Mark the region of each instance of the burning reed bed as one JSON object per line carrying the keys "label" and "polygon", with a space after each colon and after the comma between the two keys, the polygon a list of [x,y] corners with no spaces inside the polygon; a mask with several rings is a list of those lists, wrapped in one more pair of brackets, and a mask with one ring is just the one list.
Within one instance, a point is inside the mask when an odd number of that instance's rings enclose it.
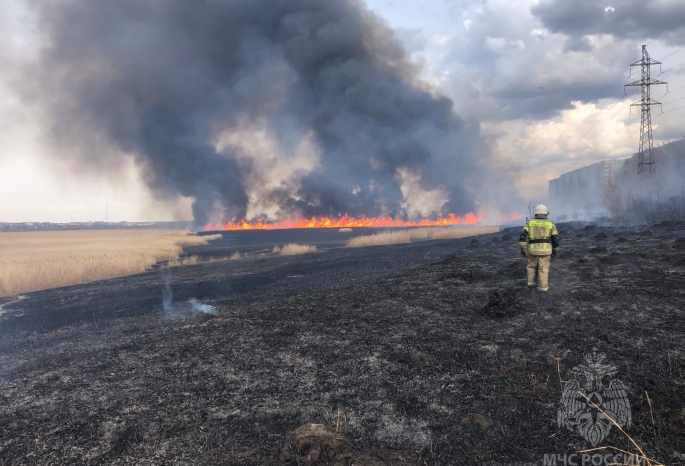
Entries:
{"label": "burning reed bed", "polygon": [[498,232],[500,227],[494,226],[477,226],[475,227],[453,228],[439,228],[433,227],[388,231],[379,232],[371,235],[359,236],[349,239],[346,243],[346,247],[361,247],[410,243],[411,241],[420,240],[455,239]]}
{"label": "burning reed bed", "polygon": [[[77,284],[140,273],[149,269],[158,262],[178,260],[185,247],[206,245],[209,241],[221,238],[221,235],[199,236],[185,232],[153,230],[89,230],[85,231],[60,231],[17,233],[3,233],[0,237],[0,296],[5,296]],[[192,256],[184,260],[192,261]]]}
{"label": "burning reed bed", "polygon": [[296,244],[295,243],[291,243],[283,246],[275,246],[272,253],[283,255],[297,255],[309,253],[317,252],[316,246]]}

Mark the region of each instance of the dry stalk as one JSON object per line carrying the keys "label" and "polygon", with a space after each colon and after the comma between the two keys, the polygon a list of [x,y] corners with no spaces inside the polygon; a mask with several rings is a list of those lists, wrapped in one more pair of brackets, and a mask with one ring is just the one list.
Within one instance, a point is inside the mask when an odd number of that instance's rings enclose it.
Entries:
{"label": "dry stalk", "polygon": [[291,243],[283,246],[274,246],[273,251],[274,254],[289,255],[296,255],[317,252],[316,246],[296,244],[295,243]]}
{"label": "dry stalk", "polygon": [[[626,454],[630,456],[637,456],[633,452],[621,449],[617,447],[611,446],[604,446],[600,447],[597,447],[578,451],[581,453],[588,453],[596,451],[609,450],[620,452]],[[658,466],[666,466],[658,462],[652,463],[651,464],[650,459],[644,456],[639,456],[637,457],[644,459],[649,465]],[[618,463],[610,463],[610,465],[616,464]],[[656,460],[651,460],[652,461]]]}
{"label": "dry stalk", "polygon": [[669,366],[669,373],[673,374],[672,373],[672,368],[671,361],[670,352],[667,351],[667,358]]}
{"label": "dry stalk", "polygon": [[[663,464],[646,456],[642,449],[632,437],[628,435],[618,423],[584,394],[580,391],[577,392],[613,423],[634,446],[640,454],[640,457],[646,461],[649,466],[664,466]],[[612,446],[605,447],[601,447],[585,450],[581,450],[580,453],[584,453],[604,449],[612,449],[626,453],[631,454],[631,453]]]}
{"label": "dry stalk", "polygon": [[560,384],[560,388],[562,391],[563,393],[563,383],[560,372],[560,360],[558,350],[557,351],[556,359],[558,376]]}
{"label": "dry stalk", "polygon": [[655,439],[656,437],[656,433],[655,422],[652,409],[652,404],[649,396],[647,391],[645,391],[645,393],[648,403],[650,410],[650,414],[651,420],[653,427],[653,432]]}

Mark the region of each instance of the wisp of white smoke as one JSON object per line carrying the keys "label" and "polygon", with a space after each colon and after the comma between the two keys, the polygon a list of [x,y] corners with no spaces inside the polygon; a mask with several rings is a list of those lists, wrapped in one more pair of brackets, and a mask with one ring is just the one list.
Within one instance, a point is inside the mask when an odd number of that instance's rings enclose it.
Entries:
{"label": "wisp of white smoke", "polygon": [[173,295],[168,277],[165,277],[165,283],[162,295],[163,295],[162,306],[165,318],[176,320],[192,318],[202,314],[218,315],[218,311],[212,306],[199,302],[196,298],[192,298],[185,302],[180,302],[174,303],[173,299]]}

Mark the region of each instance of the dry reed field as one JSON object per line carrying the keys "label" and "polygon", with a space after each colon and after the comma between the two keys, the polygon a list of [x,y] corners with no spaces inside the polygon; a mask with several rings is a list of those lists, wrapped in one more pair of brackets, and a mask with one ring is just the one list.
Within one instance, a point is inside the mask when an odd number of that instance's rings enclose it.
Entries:
{"label": "dry reed field", "polygon": [[[201,237],[190,233],[158,230],[82,230],[78,231],[63,231],[8,233],[0,233],[0,297],[140,273],[149,269],[155,264],[162,261],[176,261],[183,252],[183,247],[207,245],[208,241],[221,238],[220,234]],[[192,263],[192,256],[184,261]]]}
{"label": "dry reed field", "polygon": [[287,255],[296,255],[317,252],[316,246],[295,244],[296,243],[292,243],[281,246],[275,246],[272,252],[276,254]]}
{"label": "dry reed field", "polygon": [[500,227],[494,226],[474,226],[476,227],[451,228],[429,227],[403,230],[385,231],[377,233],[371,235],[359,236],[349,239],[346,243],[346,247],[360,247],[409,243],[415,240],[455,239],[498,232]]}
{"label": "dry reed field", "polygon": [[[168,261],[167,266],[170,267],[175,267],[185,265],[194,265],[199,263],[199,258],[196,254],[191,256],[186,256],[182,258],[174,259]],[[214,262],[213,258],[210,258],[209,262]]]}

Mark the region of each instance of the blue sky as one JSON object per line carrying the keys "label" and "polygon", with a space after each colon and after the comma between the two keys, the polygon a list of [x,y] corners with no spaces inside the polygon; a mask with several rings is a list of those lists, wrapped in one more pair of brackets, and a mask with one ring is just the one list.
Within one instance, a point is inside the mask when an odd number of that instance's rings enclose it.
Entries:
{"label": "blue sky", "polygon": [[407,28],[420,29],[425,36],[444,35],[450,35],[464,29],[462,22],[455,6],[443,0],[427,0],[419,2],[412,2],[393,0],[370,0],[366,2],[370,9],[386,20],[391,27],[396,28],[400,27]]}

